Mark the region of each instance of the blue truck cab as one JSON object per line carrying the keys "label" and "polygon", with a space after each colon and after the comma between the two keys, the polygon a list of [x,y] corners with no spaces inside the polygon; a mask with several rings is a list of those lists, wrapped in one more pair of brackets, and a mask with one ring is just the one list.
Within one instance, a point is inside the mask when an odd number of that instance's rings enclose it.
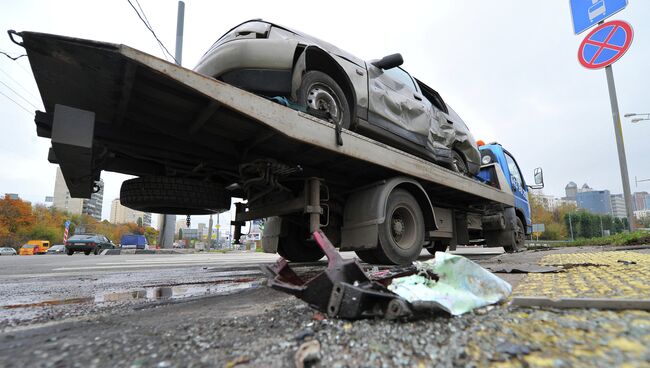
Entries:
{"label": "blue truck cab", "polygon": [[543,173],[541,168],[536,168],[534,172],[534,177],[535,185],[527,185],[519,166],[513,155],[497,143],[479,145],[482,167],[478,175],[479,180],[488,183],[494,183],[494,171],[488,169],[490,164],[497,164],[503,173],[505,177],[506,182],[510,184],[510,188],[514,196],[515,206],[515,211],[517,218],[521,223],[525,235],[532,233],[532,225],[531,210],[528,195],[530,189],[539,189],[543,188]]}

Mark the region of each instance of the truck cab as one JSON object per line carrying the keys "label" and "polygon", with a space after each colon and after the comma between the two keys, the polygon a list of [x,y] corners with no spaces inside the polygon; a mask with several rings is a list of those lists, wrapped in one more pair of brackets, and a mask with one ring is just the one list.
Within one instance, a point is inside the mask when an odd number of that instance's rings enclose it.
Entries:
{"label": "truck cab", "polygon": [[[481,162],[484,168],[493,163],[497,164],[503,172],[506,179],[509,184],[515,200],[515,211],[524,226],[526,236],[532,232],[532,223],[531,212],[528,194],[529,189],[539,189],[543,188],[543,175],[541,167],[534,170],[535,185],[527,185],[523,175],[513,155],[498,143],[494,142],[493,143],[480,145],[479,150],[481,154]],[[483,169],[477,174],[480,180],[488,183],[493,181],[489,170]]]}

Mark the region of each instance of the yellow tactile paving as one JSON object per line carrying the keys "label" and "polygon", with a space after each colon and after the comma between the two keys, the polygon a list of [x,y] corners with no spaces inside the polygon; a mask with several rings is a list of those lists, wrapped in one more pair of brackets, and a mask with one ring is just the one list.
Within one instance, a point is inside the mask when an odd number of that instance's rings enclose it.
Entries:
{"label": "yellow tactile paving", "polygon": [[[611,298],[644,299],[650,298],[650,254],[644,254],[632,252],[618,251],[612,252],[581,253],[548,255],[542,259],[541,264],[545,265],[564,266],[566,271],[559,273],[531,274],[513,291],[513,296],[531,296],[558,299],[566,297],[571,298]],[[627,264],[618,261],[633,262]]]}
{"label": "yellow tactile paving", "polygon": [[[468,352],[478,366],[505,367],[609,367],[617,366],[650,367],[648,344],[650,340],[650,313],[643,311],[593,311],[584,310],[569,312],[555,312],[540,310],[513,312],[498,331],[487,329],[479,330],[468,345]],[[490,352],[490,356],[486,356],[485,347],[477,342],[491,341],[505,341],[512,344],[526,345],[529,349],[527,354],[511,355],[499,353],[498,343]]]}

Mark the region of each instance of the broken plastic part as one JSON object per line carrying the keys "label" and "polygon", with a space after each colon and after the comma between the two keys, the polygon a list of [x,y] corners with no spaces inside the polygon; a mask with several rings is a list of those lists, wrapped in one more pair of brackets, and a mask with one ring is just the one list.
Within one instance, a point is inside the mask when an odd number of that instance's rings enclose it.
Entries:
{"label": "broken plastic part", "polygon": [[328,314],[328,316],[349,319],[380,317],[391,319],[409,316],[413,313],[411,307],[407,301],[390,291],[383,285],[370,279],[365,273],[355,259],[343,260],[322,231],[318,230],[313,233],[313,237],[325,254],[328,260],[327,269],[307,281],[302,280],[289,266],[288,261],[282,258],[273,266],[263,266],[262,270],[269,276],[267,285],[275,289],[289,293],[308,303],[311,307]]}

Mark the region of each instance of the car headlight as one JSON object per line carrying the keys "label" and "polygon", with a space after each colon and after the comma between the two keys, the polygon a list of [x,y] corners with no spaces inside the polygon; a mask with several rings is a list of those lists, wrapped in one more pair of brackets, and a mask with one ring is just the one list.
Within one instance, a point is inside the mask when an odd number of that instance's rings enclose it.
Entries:
{"label": "car headlight", "polygon": [[491,163],[492,159],[490,155],[486,155],[482,157],[481,161],[483,165],[487,165],[487,164]]}

